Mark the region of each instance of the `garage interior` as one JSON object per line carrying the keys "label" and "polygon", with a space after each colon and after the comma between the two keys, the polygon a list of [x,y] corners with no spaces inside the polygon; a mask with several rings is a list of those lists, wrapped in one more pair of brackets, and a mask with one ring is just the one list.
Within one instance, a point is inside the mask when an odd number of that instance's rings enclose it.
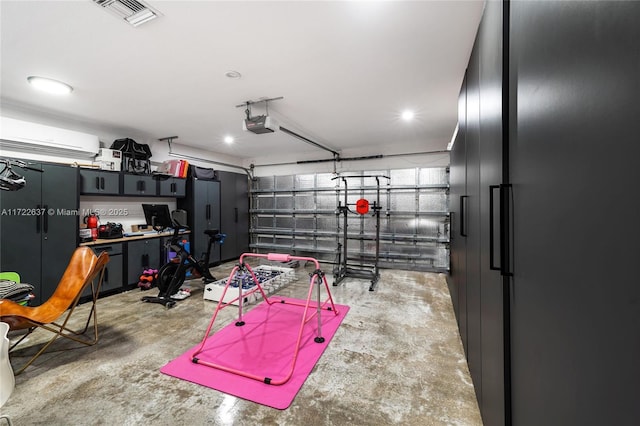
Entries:
{"label": "garage interior", "polygon": [[[636,164],[640,84],[640,2],[578,1],[379,1],[299,2],[85,0],[52,2],[1,0],[0,5],[0,158],[5,166],[0,194],[0,271],[32,286],[33,297],[23,310],[7,298],[0,301],[0,317],[8,330],[1,354],[0,424],[54,424],[519,425],[640,424],[635,388],[640,376],[640,289],[634,276],[637,199],[631,192],[640,175]],[[293,269],[285,284],[269,288],[269,296],[304,300],[316,270],[312,262],[282,262],[286,255],[317,259],[334,301],[350,308],[291,402],[284,410],[164,374],[160,370],[200,342],[218,303],[208,292],[241,266],[242,253],[264,254],[269,259],[248,261],[248,266]],[[101,284],[99,294],[85,286],[67,325],[75,331],[95,309],[100,340],[89,347],[58,338],[23,372],[19,369],[50,337],[39,323],[23,342],[17,312],[31,312],[55,299],[71,256],[83,247],[110,258],[93,281]],[[242,308],[221,310],[213,335],[236,326],[262,303],[259,297],[240,296]],[[188,226],[172,243],[169,227],[159,227],[144,205],[165,207]],[[186,248],[218,281],[202,281],[194,268],[175,280],[184,263],[169,260]],[[147,146],[151,155],[136,158],[111,148],[125,138]],[[37,76],[67,84],[67,95],[46,94],[36,90]],[[140,300],[158,294],[165,306]]]}

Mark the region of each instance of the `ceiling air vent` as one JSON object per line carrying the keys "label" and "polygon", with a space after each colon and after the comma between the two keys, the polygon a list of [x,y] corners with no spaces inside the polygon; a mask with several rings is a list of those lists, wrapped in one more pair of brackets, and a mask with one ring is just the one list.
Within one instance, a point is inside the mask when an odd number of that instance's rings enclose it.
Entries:
{"label": "ceiling air vent", "polygon": [[161,15],[158,11],[152,8],[148,5],[138,0],[93,0],[93,2],[117,16],[123,19],[133,26],[136,27]]}

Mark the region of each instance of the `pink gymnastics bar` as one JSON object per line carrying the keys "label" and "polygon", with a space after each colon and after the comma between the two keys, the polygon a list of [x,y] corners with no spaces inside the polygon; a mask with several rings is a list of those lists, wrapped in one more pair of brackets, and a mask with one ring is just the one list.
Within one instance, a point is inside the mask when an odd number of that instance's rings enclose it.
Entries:
{"label": "pink gymnastics bar", "polygon": [[[314,315],[318,317],[318,333],[314,340],[317,344],[325,341],[322,335],[322,321],[321,314],[322,310],[332,311],[336,317],[339,313],[334,304],[326,278],[320,269],[319,263],[315,258],[294,256],[288,254],[272,253],[267,254],[245,253],[240,256],[239,262],[233,269],[230,274],[203,338],[200,344],[191,356],[192,362],[201,365],[217,369],[273,385],[281,385],[287,382],[293,374],[298,356],[302,337],[305,324],[312,319]],[[284,378],[276,380],[264,376],[260,376],[199,359],[197,356],[202,352],[206,341],[210,334],[219,311],[237,301],[238,305],[238,319],[235,325],[240,326],[245,325],[242,319],[243,311],[243,299],[259,290],[265,302],[270,305],[277,304],[285,304],[304,307],[301,323],[290,369]],[[310,279],[308,294],[305,303],[299,303],[283,300],[273,300],[268,298],[250,266],[243,261],[248,257],[265,258],[270,261],[287,262],[293,260],[314,262],[315,270]],[[227,303],[223,303],[227,291],[234,277],[238,270],[245,270],[249,272],[256,287],[247,293],[242,294],[242,285],[238,286],[238,296]],[[313,287],[317,281],[317,302],[315,306],[311,306]],[[321,303],[321,284],[318,280],[323,282],[328,295],[327,299]],[[309,308],[315,308],[315,313],[308,316]]]}

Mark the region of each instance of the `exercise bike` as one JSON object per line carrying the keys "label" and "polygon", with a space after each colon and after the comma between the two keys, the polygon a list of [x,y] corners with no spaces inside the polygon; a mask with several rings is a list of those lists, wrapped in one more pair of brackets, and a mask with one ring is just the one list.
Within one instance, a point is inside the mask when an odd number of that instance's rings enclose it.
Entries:
{"label": "exercise bike", "polygon": [[158,297],[146,296],[140,299],[144,302],[161,304],[168,308],[172,308],[179,299],[171,297],[177,294],[185,280],[188,272],[196,278],[202,278],[205,284],[217,280],[209,271],[210,258],[212,248],[215,243],[223,244],[227,234],[221,234],[216,228],[203,231],[209,238],[208,247],[204,259],[196,260],[181,242],[180,229],[189,229],[168,216],[168,208],[160,214],[147,215],[147,211],[167,206],[143,205],[146,217],[152,219],[147,221],[157,230],[173,227],[174,232],[166,247],[177,254],[172,260],[162,266],[158,271],[157,284],[159,291]]}

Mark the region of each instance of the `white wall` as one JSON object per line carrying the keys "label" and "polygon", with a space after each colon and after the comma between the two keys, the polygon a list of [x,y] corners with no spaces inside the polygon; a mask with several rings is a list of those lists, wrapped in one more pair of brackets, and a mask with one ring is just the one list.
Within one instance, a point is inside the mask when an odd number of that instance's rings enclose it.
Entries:
{"label": "white wall", "polygon": [[[381,170],[420,167],[436,167],[449,165],[449,152],[441,153],[405,155],[385,154],[383,158],[370,160],[309,163],[298,164],[294,157],[279,154],[256,163],[253,172],[254,176],[270,176],[306,173],[328,173],[383,169]],[[158,141],[156,137],[123,127],[92,123],[79,119],[71,119],[5,102],[2,106],[1,114],[7,117],[97,135],[102,147],[109,148],[115,139],[129,137],[140,143],[149,144],[153,154],[152,163],[159,164],[163,161],[176,158],[169,155],[169,146],[167,142]],[[131,232],[131,225],[145,222],[141,203],[168,204],[171,211],[176,208],[176,200],[172,198],[156,198],[81,196],[80,201],[81,222],[86,211],[95,210],[100,211],[101,223],[111,222],[122,223],[126,232]],[[242,173],[242,167],[249,169],[251,165],[241,159],[182,145],[173,141],[171,152],[184,155],[191,164],[239,173]],[[14,152],[3,150],[0,155],[43,161],[66,163],[77,163],[81,165],[91,165],[90,159],[65,156],[40,155],[29,152]],[[318,149],[317,155],[312,154],[306,155],[307,160],[331,158],[331,154]],[[342,154],[345,158],[357,157],[361,154],[355,151]],[[240,167],[229,167],[222,164],[236,165]]]}
{"label": "white wall", "polygon": [[[115,139],[129,137],[140,143],[148,143],[153,153],[152,159],[154,163],[160,163],[165,160],[175,158],[168,155],[169,151],[167,143],[158,141],[149,135],[142,134],[126,128],[87,123],[81,120],[72,120],[47,113],[30,110],[19,106],[3,103],[1,112],[2,116],[55,127],[97,135],[102,147],[110,147]],[[90,211],[98,211],[101,225],[108,222],[122,223],[125,232],[131,232],[131,225],[146,223],[142,209],[142,203],[157,204],[168,204],[170,210],[174,210],[176,206],[176,198],[151,198],[108,196],[88,196],[82,195],[80,199],[80,205],[79,212],[81,225],[85,216]],[[30,160],[63,163],[76,163],[80,165],[91,165],[90,159],[84,158],[75,158],[68,155],[55,156],[38,154],[27,151],[10,151],[2,148],[0,156],[19,158]],[[173,144],[173,151],[189,155],[204,160],[212,160],[232,164],[241,164],[240,159],[219,155],[205,151]],[[204,167],[211,167],[215,169],[242,172],[242,169],[232,168],[209,164],[205,161],[189,160],[189,162]]]}
{"label": "white wall", "polygon": [[79,212],[81,225],[85,216],[92,212],[97,213],[100,218],[100,224],[105,224],[108,222],[119,223],[123,225],[124,232],[132,232],[131,225],[146,224],[144,213],[142,209],[142,204],[168,204],[170,212],[176,209],[176,198],[161,198],[155,197],[151,198],[135,197],[88,196],[81,196]]}
{"label": "white wall", "polygon": [[[250,169],[252,160],[254,164],[253,175],[258,176],[286,175],[304,173],[324,173],[382,169],[398,169],[416,167],[437,167],[449,165],[449,153],[416,154],[402,155],[394,154],[398,147],[391,145],[386,150],[382,158],[369,160],[310,163],[297,164],[300,159],[309,160],[330,159],[332,155],[319,149],[317,154],[309,154],[301,158],[294,158],[286,153],[278,153],[271,158],[242,161],[242,159],[182,145],[177,141],[172,143],[172,152],[185,155],[190,164],[238,173],[243,173],[242,168]],[[153,154],[152,163],[157,164],[176,157],[169,156],[169,147],[167,142],[157,141],[158,137],[138,132],[130,128],[91,123],[81,119],[70,119],[47,112],[38,111],[18,105],[4,102],[1,113],[3,116],[97,135],[102,147],[109,148],[115,139],[129,137],[140,143],[149,144]],[[14,152],[2,151],[0,155],[13,156],[41,161],[49,161],[88,164],[88,160],[66,157],[55,157],[38,155],[27,152]],[[356,151],[341,153],[344,158],[358,157],[363,154]],[[239,167],[228,167],[223,164],[233,165]],[[416,146],[415,151],[419,152],[420,148]]]}
{"label": "white wall", "polygon": [[[98,136],[101,147],[109,148],[114,140],[127,137],[135,140],[140,143],[149,144],[153,155],[151,159],[153,164],[158,164],[165,160],[175,158],[169,156],[169,147],[167,143],[159,141],[157,136],[141,133],[133,129],[115,125],[108,125],[88,122],[80,118],[74,119],[58,116],[50,112],[39,111],[19,105],[3,102],[2,106],[1,115],[7,117],[65,129],[78,131]],[[210,167],[215,169],[242,172],[242,170],[234,167],[226,167],[219,164],[213,165],[206,160],[233,165],[242,166],[242,159],[219,154],[204,150],[186,147],[174,142],[173,152],[189,155],[197,159],[189,159],[190,163],[204,167]],[[56,157],[39,155],[28,152],[16,152],[3,150],[0,154],[4,156],[11,156],[40,161],[47,161],[68,163],[91,164],[87,159],[64,156]]]}

